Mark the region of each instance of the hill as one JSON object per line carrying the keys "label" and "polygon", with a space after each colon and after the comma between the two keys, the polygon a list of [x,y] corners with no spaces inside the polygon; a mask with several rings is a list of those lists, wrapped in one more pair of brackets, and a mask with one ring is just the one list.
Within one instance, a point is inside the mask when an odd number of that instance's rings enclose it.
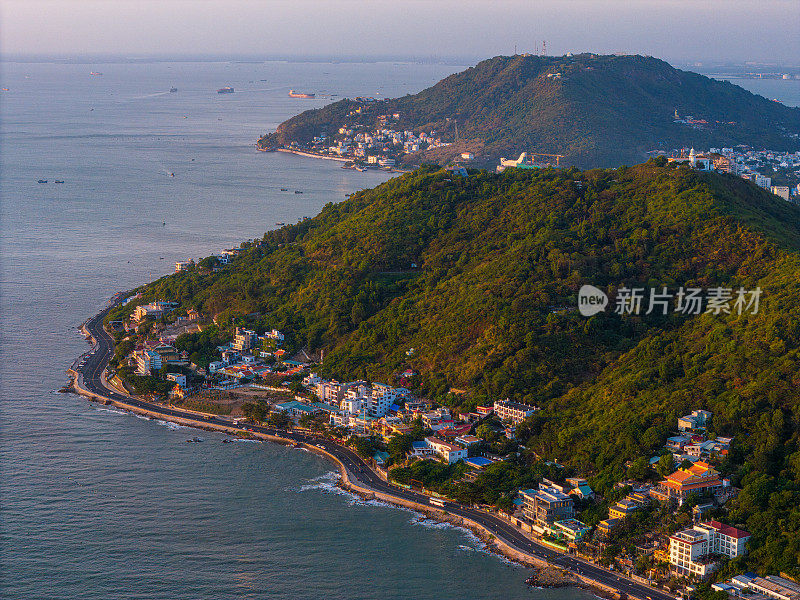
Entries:
{"label": "hill", "polygon": [[[459,141],[451,146],[405,156],[408,163],[436,162],[442,165],[465,150],[473,151],[481,165],[494,165],[501,156],[515,157],[523,151],[565,155],[566,163],[584,167],[613,166],[642,162],[649,150],[669,150],[682,147],[733,147],[740,144],[777,150],[800,149],[800,108],[791,108],[753,94],[733,84],[677,69],[653,57],[582,55],[558,57],[517,55],[495,57],[447,78],[417,94],[372,103],[345,99],[319,109],[306,111],[282,123],[275,132],[260,139],[258,145],[263,148],[308,143],[324,131],[335,138],[340,127],[358,125],[375,129],[380,115],[400,114],[400,120],[391,125],[396,130],[435,131],[446,141],[455,141],[455,125],[457,121]],[[676,123],[675,110],[682,119],[692,116],[695,124]]]}
{"label": "hill", "polygon": [[[233,322],[284,331],[290,348],[325,349],[324,373],[341,378],[393,381],[393,375],[409,367],[418,371],[416,391],[464,411],[480,403],[507,397],[539,405],[543,409],[517,432],[528,452],[555,459],[593,477],[592,483],[603,491],[625,475],[624,461],[657,453],[679,416],[699,407],[714,412],[714,433],[735,437],[734,451],[724,468],[743,490],[731,513],[731,521],[755,533],[749,567],[800,572],[800,233],[800,210],[737,177],[700,173],[651,161],[641,165],[613,170],[509,170],[501,175],[475,171],[465,178],[428,166],[326,207],[317,217],[266,234],[259,244],[249,244],[240,258],[215,274],[204,267],[166,277],[145,288],[143,299],[173,299],[213,316],[221,328]],[[583,284],[592,284],[614,296],[621,286],[763,289],[758,314],[619,315],[609,310],[589,318],[577,314],[576,294]],[[465,396],[448,393],[452,387],[467,390]]]}

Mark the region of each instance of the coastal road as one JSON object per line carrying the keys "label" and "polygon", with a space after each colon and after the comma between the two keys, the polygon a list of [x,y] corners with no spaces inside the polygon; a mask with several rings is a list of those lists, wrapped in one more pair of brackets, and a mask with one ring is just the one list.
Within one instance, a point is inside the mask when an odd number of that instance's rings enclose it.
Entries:
{"label": "coastal road", "polygon": [[[311,436],[298,431],[286,431],[254,425],[234,425],[231,421],[217,417],[200,418],[196,413],[161,406],[124,395],[104,384],[102,375],[114,351],[114,342],[103,326],[103,320],[111,306],[85,323],[86,328],[95,341],[93,349],[82,357],[73,368],[79,377],[82,387],[92,393],[161,415],[188,419],[211,425],[220,425],[245,432],[250,431],[271,435],[318,447],[337,458],[344,466],[351,481],[365,488],[429,506],[429,496],[414,491],[392,486],[383,480],[351,449],[325,438]],[[443,508],[447,512],[479,523],[512,548],[596,581],[619,592],[645,600],[675,600],[672,595],[639,583],[576,557],[562,553],[533,541],[503,519],[490,513],[446,500]]]}

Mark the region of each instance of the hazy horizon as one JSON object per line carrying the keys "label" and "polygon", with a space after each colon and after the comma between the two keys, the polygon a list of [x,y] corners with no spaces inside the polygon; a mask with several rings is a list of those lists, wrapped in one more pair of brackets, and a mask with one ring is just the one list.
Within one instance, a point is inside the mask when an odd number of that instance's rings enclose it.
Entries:
{"label": "hazy horizon", "polygon": [[399,58],[469,62],[501,54],[541,51],[545,40],[548,54],[559,55],[570,52],[649,54],[677,64],[754,62],[765,64],[799,65],[800,61],[800,4],[794,0],[728,1],[653,0],[646,2],[623,0],[543,0],[536,2],[517,0],[480,1],[358,0],[314,1],[309,0],[248,2],[243,0],[115,0],[0,0],[0,50],[4,57],[41,56],[69,58],[95,56],[145,58],[226,57],[292,59],[332,58],[377,60]]}

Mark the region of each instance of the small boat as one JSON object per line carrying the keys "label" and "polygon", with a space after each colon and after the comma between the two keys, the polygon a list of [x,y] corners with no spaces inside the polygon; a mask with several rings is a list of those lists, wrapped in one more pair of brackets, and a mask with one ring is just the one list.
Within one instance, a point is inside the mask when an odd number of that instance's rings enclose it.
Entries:
{"label": "small boat", "polygon": [[176,93],[178,90],[179,89],[175,87],[171,87],[169,91],[171,92],[169,93]]}
{"label": "small boat", "polygon": [[234,442],[230,439],[226,438],[222,440],[222,443],[232,443]]}
{"label": "small boat", "polygon": [[195,437],[188,440],[187,439],[187,443],[196,443],[204,441],[202,439],[198,437]]}
{"label": "small boat", "polygon": [[104,74],[101,72],[95,72],[93,71],[89,73],[91,74],[89,75],[94,76],[101,76]]}
{"label": "small boat", "polygon": [[293,90],[289,90],[289,97],[303,99],[313,99],[317,96],[312,93],[308,93],[296,92]]}
{"label": "small boat", "polygon": [[48,183],[48,180],[44,179],[39,179],[37,183],[44,184]]}
{"label": "small boat", "polygon": [[303,192],[299,190],[295,190],[294,193],[297,194],[302,194]]}
{"label": "small boat", "polygon": [[175,172],[170,172],[168,173],[169,177],[173,177],[175,176],[174,173]]}
{"label": "small boat", "polygon": [[225,86],[225,87],[218,89],[217,92],[219,94],[225,94],[234,93],[234,88],[230,86]]}
{"label": "small boat", "polygon": [[55,180],[54,183],[58,184],[62,184],[66,182],[63,180]]}
{"label": "small boat", "polygon": [[275,225],[278,226],[283,226],[286,224],[283,222],[276,222]]}
{"label": "small boat", "polygon": [[288,191],[287,188],[281,188],[280,191]]}
{"label": "small boat", "polygon": [[4,88],[6,87],[2,88],[2,91],[10,91],[9,88]]}

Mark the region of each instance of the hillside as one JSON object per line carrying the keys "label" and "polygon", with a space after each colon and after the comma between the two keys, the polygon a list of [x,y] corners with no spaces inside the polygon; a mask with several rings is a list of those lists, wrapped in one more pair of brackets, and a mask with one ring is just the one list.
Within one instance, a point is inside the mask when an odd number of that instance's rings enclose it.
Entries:
{"label": "hillside", "polygon": [[[523,151],[565,155],[566,163],[581,167],[614,166],[641,162],[650,150],[669,150],[681,147],[732,147],[740,144],[777,150],[799,150],[800,108],[790,108],[747,91],[735,85],[671,67],[664,61],[644,56],[602,56],[585,54],[568,57],[525,56],[498,56],[445,79],[417,94],[366,104],[346,99],[293,117],[259,140],[259,146],[265,148],[298,143],[305,144],[323,132],[333,135],[343,126],[357,124],[375,128],[379,115],[399,113],[401,118],[393,127],[399,130],[436,131],[447,141],[455,141],[455,121],[458,125],[459,143],[406,157],[410,164],[445,163],[467,149],[473,152],[481,165],[494,165],[501,156],[514,157]],[[690,116],[706,124],[689,125],[673,122],[676,109],[681,117]],[[348,114],[361,107],[359,115]]]}
{"label": "hillside", "polygon": [[[393,374],[410,367],[419,372],[417,392],[464,410],[504,396],[539,405],[543,410],[519,432],[528,449],[594,475],[593,484],[603,490],[625,475],[624,461],[655,453],[674,426],[676,417],[698,407],[714,412],[714,433],[736,437],[735,450],[726,468],[743,491],[730,520],[757,534],[748,566],[800,572],[800,338],[800,210],[739,178],[670,168],[652,160],[639,166],[614,170],[509,170],[500,175],[476,171],[464,179],[429,166],[325,208],[318,217],[268,233],[231,265],[216,273],[199,269],[166,277],[145,288],[144,298],[177,300],[215,318],[220,327],[233,321],[286,332],[289,347],[325,348],[324,372],[341,379],[393,380]],[[621,286],[762,288],[763,296],[758,314],[617,315],[610,311],[586,318],[576,312],[576,293],[583,284],[592,284],[612,294]],[[468,390],[465,396],[447,395],[451,387]]]}

